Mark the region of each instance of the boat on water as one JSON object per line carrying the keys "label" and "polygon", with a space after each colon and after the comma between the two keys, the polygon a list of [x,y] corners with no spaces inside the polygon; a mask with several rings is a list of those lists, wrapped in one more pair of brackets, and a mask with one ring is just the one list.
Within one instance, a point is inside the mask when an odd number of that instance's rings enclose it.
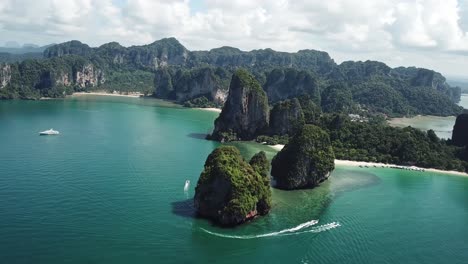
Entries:
{"label": "boat on water", "polygon": [[190,180],[186,180],[184,187],[184,191],[188,191],[190,184]]}
{"label": "boat on water", "polygon": [[41,135],[56,135],[60,134],[59,131],[53,130],[51,127],[51,129],[40,132],[38,133]]}

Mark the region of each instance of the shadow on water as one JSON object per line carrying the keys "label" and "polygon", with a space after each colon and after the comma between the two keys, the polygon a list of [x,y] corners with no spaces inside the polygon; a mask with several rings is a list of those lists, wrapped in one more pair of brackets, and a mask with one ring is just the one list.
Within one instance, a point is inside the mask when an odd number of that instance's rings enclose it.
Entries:
{"label": "shadow on water", "polygon": [[209,134],[203,133],[191,133],[187,134],[187,138],[188,137],[196,139],[201,139],[206,140],[206,136]]}
{"label": "shadow on water", "polygon": [[172,212],[173,214],[187,218],[196,218],[196,211],[193,203],[193,199],[192,198],[184,200],[172,202],[171,204],[172,208]]}

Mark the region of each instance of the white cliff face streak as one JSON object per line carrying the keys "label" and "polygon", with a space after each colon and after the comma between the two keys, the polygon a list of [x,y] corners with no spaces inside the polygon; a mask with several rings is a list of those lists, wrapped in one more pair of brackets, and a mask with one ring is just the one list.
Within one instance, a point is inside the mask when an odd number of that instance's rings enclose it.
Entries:
{"label": "white cliff face streak", "polygon": [[86,87],[90,86],[94,87],[99,85],[100,84],[104,83],[105,80],[102,71],[98,69],[95,69],[93,65],[92,64],[88,64],[83,67],[82,70],[77,72],[76,75],[76,84],[83,88]]}
{"label": "white cliff face streak", "polygon": [[0,65],[0,89],[4,88],[5,87],[10,83],[11,79],[11,66],[8,64],[4,64],[6,65]]}

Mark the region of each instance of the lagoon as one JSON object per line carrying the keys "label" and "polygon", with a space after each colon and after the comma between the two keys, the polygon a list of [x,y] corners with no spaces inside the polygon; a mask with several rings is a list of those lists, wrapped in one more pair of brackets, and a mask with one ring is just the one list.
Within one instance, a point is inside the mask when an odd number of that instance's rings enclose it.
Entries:
{"label": "lagoon", "polygon": [[[397,127],[405,127],[410,126],[426,131],[432,128],[438,136],[445,139],[450,139],[452,136],[453,127],[455,123],[456,117],[452,116],[445,117],[433,116],[421,116],[419,115],[414,117],[408,118],[394,118],[389,121],[389,125]],[[461,99],[459,105],[468,110],[468,94],[462,94]]]}

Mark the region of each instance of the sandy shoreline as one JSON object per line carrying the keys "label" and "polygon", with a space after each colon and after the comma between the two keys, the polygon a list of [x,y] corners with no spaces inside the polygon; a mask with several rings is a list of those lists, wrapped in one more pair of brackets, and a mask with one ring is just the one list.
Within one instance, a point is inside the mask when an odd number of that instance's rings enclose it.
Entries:
{"label": "sandy shoreline", "polygon": [[[369,166],[367,167],[372,167],[377,166],[375,167],[381,168],[382,166],[387,167],[410,167],[408,166],[404,166],[392,164],[377,163],[371,162],[356,161],[344,160],[339,160],[335,159],[335,165],[351,166],[356,167],[363,166],[361,167]],[[455,175],[468,177],[468,173],[461,172],[455,171],[447,171],[438,169],[414,167],[414,166],[410,168],[413,168],[419,170],[423,170],[427,172],[434,172],[438,173]],[[285,145],[278,144],[276,145],[268,145],[272,148],[278,151],[280,151],[284,146]]]}
{"label": "sandy shoreline", "polygon": [[223,109],[217,108],[194,108],[196,109],[208,111],[220,113],[222,110]]}
{"label": "sandy shoreline", "polygon": [[138,98],[143,96],[144,95],[140,93],[136,93],[122,94],[116,93],[98,92],[76,92],[71,95],[72,97],[74,96],[93,95],[108,96],[125,97]]}

